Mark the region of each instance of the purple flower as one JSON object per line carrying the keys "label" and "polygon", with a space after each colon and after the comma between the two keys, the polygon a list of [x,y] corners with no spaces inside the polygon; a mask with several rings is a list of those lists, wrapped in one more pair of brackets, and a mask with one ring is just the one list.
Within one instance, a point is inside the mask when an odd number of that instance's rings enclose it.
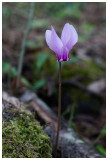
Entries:
{"label": "purple flower", "polygon": [[64,61],[68,61],[70,60],[69,55],[69,53],[73,46],[77,43],[78,39],[78,35],[74,27],[68,23],[67,22],[64,26],[61,36],[61,39],[60,39],[52,26],[51,25],[51,30],[46,30],[45,36],[47,44],[51,50],[53,50],[56,54],[56,55],[58,58],[58,62]]}

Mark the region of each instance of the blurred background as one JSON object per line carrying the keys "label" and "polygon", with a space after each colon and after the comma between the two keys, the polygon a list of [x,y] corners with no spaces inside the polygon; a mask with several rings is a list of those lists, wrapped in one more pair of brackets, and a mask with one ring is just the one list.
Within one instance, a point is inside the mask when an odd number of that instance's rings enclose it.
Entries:
{"label": "blurred background", "polygon": [[[45,39],[45,31],[53,26],[60,37],[64,24],[68,22],[73,25],[77,30],[79,37],[78,43],[73,48],[70,53],[71,60],[67,62],[62,62],[62,116],[67,122],[69,126],[74,128],[78,133],[82,139],[89,143],[94,145],[97,150],[102,154],[105,155],[106,141],[106,130],[105,126],[106,118],[106,84],[105,80],[106,74],[106,3],[99,2],[97,3],[87,3],[57,2],[53,3],[47,2],[42,2],[34,3],[31,7],[31,3],[16,3],[10,2],[10,3],[2,2],[2,45],[3,51],[2,55],[3,59],[2,64],[2,68],[3,90],[14,96],[18,97],[28,89],[28,88],[34,92],[50,106],[53,111],[57,114],[58,98],[58,67],[57,58],[54,52],[51,51],[46,44]],[[18,68],[21,64],[19,58],[23,51],[25,54],[22,63],[23,67],[22,68],[21,75],[17,84],[18,74]],[[27,35],[27,28],[29,28],[29,31]],[[32,12],[34,7],[34,13]],[[31,19],[29,18],[31,14]]]}

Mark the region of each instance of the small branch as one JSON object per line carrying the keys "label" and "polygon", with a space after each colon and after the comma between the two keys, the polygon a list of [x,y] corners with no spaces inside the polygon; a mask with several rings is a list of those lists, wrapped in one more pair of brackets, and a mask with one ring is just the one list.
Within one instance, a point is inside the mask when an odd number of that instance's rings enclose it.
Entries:
{"label": "small branch", "polygon": [[54,157],[56,158],[57,150],[58,144],[59,134],[60,126],[61,112],[61,62],[59,62],[59,91],[58,104],[59,102],[58,107],[58,122],[57,131],[56,140],[55,151],[54,155],[55,153]]}
{"label": "small branch", "polygon": [[22,45],[19,59],[18,69],[17,80],[17,85],[19,83],[21,75],[23,63],[25,51],[27,38],[31,27],[33,17],[34,13],[35,3],[33,2],[29,3],[31,4],[30,7],[30,14],[27,26],[23,41],[22,40]]}

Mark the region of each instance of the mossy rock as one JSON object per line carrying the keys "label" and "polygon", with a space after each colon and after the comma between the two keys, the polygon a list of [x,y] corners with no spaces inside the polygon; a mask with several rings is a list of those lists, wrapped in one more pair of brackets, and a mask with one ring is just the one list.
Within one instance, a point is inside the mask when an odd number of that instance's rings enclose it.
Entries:
{"label": "mossy rock", "polygon": [[5,158],[50,158],[52,157],[51,153],[52,151],[52,147],[50,142],[50,138],[45,134],[40,125],[39,122],[36,121],[33,114],[26,113],[14,108],[15,109],[10,108],[10,111],[9,109],[5,111],[5,116],[7,111],[8,115],[13,115],[13,111],[14,109],[15,116],[11,117],[11,119],[7,119],[3,117],[2,132],[2,157]]}

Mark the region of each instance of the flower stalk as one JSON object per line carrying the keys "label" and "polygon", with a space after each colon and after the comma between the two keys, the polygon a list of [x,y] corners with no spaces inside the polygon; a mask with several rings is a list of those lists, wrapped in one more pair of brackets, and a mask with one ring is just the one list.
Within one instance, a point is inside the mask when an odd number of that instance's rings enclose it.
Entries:
{"label": "flower stalk", "polygon": [[59,133],[60,128],[61,116],[61,62],[59,62],[59,89],[58,102],[58,116],[57,129],[56,141],[55,150],[54,156],[56,159],[57,149],[58,145]]}
{"label": "flower stalk", "polygon": [[58,36],[56,32],[53,27],[54,26],[51,26],[51,30],[46,30],[45,35],[46,42],[50,49],[54,51],[58,59],[57,61],[59,62],[59,88],[58,105],[58,122],[57,131],[56,140],[54,156],[56,158],[58,144],[59,136],[60,125],[61,113],[61,62],[64,61],[68,61],[70,60],[69,55],[69,53],[70,51],[77,42],[78,40],[78,36],[77,32],[73,26],[74,25],[72,25],[68,23],[67,22],[64,26],[63,31],[62,29],[61,40]]}

